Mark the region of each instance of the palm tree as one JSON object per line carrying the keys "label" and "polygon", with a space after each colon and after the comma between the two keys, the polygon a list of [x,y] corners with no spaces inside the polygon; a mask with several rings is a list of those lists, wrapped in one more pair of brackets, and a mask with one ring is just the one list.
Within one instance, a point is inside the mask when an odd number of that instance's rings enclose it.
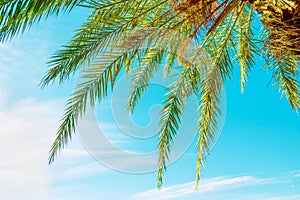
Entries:
{"label": "palm tree", "polygon": [[[51,68],[41,81],[42,88],[55,81],[62,83],[80,69],[88,67],[84,72],[85,81],[81,83],[67,102],[65,111],[49,156],[49,163],[53,162],[57,154],[70,140],[75,130],[77,119],[83,115],[87,104],[94,105],[96,101],[101,101],[113,87],[120,71],[125,70],[132,79],[131,91],[128,102],[128,111],[133,112],[143,94],[147,90],[149,81],[156,74],[161,63],[165,63],[164,69],[165,77],[176,76],[176,81],[171,84],[167,90],[161,113],[158,147],[159,152],[158,169],[158,188],[162,183],[162,178],[170,151],[170,146],[175,137],[181,121],[186,100],[192,95],[198,96],[198,125],[196,133],[198,137],[198,151],[196,171],[196,183],[198,183],[205,154],[210,151],[209,144],[214,141],[214,134],[217,124],[217,119],[220,114],[220,94],[224,86],[225,80],[230,79],[234,67],[240,67],[241,91],[243,92],[249,73],[254,65],[254,58],[255,54],[266,57],[265,67],[273,73],[273,82],[287,99],[294,110],[298,111],[300,107],[299,95],[298,71],[300,28],[300,3],[295,0],[160,0],[63,0],[1,0],[0,5],[0,40],[3,42],[26,30],[35,23],[49,16],[71,11],[76,7],[84,7],[90,9],[90,14],[86,20],[79,28],[69,43],[51,57],[49,64]],[[199,66],[197,60],[201,55],[204,49],[209,56],[209,62],[204,66]],[[178,35],[169,35],[167,30],[175,31],[187,37],[178,43]],[[264,30],[261,35],[255,34],[255,27],[261,23]],[[197,48],[192,48],[194,41],[198,44]],[[138,67],[132,63],[140,63]]]}

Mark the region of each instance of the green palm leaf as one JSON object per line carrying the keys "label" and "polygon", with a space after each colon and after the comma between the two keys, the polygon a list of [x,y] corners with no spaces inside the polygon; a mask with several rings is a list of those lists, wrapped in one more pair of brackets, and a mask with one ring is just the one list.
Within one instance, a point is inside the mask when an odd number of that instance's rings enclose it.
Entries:
{"label": "green palm leaf", "polygon": [[79,5],[84,0],[42,0],[44,1],[36,0],[5,0],[0,2],[0,41],[4,41],[11,38],[20,32],[23,32],[33,24],[39,21],[43,18],[47,18],[49,15],[54,14],[58,15],[61,11],[68,11],[72,10],[75,6]]}
{"label": "green palm leaf", "polygon": [[165,51],[163,50],[153,50],[149,49],[146,53],[141,64],[142,66],[133,71],[132,77],[133,81],[131,85],[132,88],[129,97],[127,106],[127,110],[131,112],[132,113],[135,109],[135,108],[139,101],[143,93],[147,90],[149,83],[150,80],[157,71],[160,64],[161,63],[164,56]]}
{"label": "green palm leaf", "polygon": [[268,68],[273,71],[273,80],[274,84],[278,87],[280,92],[286,97],[290,104],[293,109],[297,112],[300,108],[300,96],[299,91],[300,87],[299,82],[299,70],[296,58],[294,56],[282,55],[279,57],[270,57],[267,63]]}
{"label": "green palm leaf", "polygon": [[235,59],[239,60],[240,66],[241,87],[241,91],[243,94],[249,71],[250,73],[251,69],[255,62],[254,61],[254,55],[259,53],[258,47],[256,45],[257,42],[254,36],[252,21],[253,16],[253,12],[254,6],[252,5],[249,10],[247,7],[244,7],[239,20],[239,24],[237,28],[237,37],[236,41],[238,42],[238,49]]}
{"label": "green palm leaf", "polygon": [[[178,80],[172,83],[167,90],[166,97],[163,103],[163,107],[161,111],[161,118],[160,123],[158,148],[159,153],[158,164],[158,187],[161,187],[162,183],[163,174],[166,169],[167,163],[170,153],[170,147],[176,135],[180,125],[183,112],[184,108],[184,101],[192,94],[194,90],[197,90],[195,82],[199,79],[199,75],[198,71],[194,66],[190,65],[190,66],[184,68],[184,70],[178,74],[180,76]],[[193,77],[193,82],[194,83],[189,82]]]}
{"label": "green palm leaf", "polygon": [[220,106],[219,108],[222,87],[225,79],[230,77],[232,65],[229,51],[230,47],[228,44],[233,36],[232,34],[242,12],[245,4],[237,8],[236,12],[232,11],[222,25],[215,30],[208,39],[203,42],[202,46],[204,46],[212,59],[211,63],[206,68],[202,69],[200,87],[198,107],[199,112],[197,132],[199,133],[198,142],[198,153],[196,167],[196,185],[198,185],[202,167],[204,163],[205,155],[210,152],[210,145],[215,140],[214,136],[217,126],[217,120],[221,113]]}
{"label": "green palm leaf", "polygon": [[75,131],[76,125],[78,118],[82,116],[85,111],[88,101],[91,106],[94,106],[95,101],[100,101],[107,96],[109,87],[112,89],[114,86],[117,77],[121,69],[124,62],[128,59],[133,57],[132,54],[137,52],[125,51],[123,52],[119,50],[114,54],[110,53],[102,54],[100,59],[94,61],[92,67],[84,71],[83,78],[88,79],[79,85],[71,97],[67,102],[67,107],[64,115],[61,121],[61,124],[57,132],[56,138],[52,146],[49,157],[49,163],[53,162],[58,151],[62,149],[68,142],[72,137],[72,135]]}

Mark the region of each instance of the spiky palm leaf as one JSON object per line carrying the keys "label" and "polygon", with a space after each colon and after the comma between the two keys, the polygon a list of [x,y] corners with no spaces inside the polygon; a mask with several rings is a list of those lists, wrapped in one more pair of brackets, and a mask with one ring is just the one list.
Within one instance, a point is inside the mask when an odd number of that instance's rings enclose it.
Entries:
{"label": "spiky palm leaf", "polygon": [[273,78],[272,78],[274,85],[278,86],[279,92],[281,92],[286,97],[289,102],[291,107],[295,110],[298,111],[300,108],[300,96],[299,92],[300,87],[299,78],[299,71],[298,67],[297,60],[295,56],[289,55],[282,55],[279,57],[269,57],[268,60],[266,67],[270,69],[271,68],[273,72]]}
{"label": "spiky palm leaf", "polygon": [[39,21],[44,17],[45,18],[52,14],[57,14],[63,11],[70,11],[76,6],[80,4],[84,0],[45,0],[41,1],[35,0],[5,0],[0,2],[0,41],[4,41],[12,37],[20,32],[23,32],[33,24]]}
{"label": "spiky palm leaf", "polygon": [[237,29],[237,39],[235,39],[238,43],[238,48],[235,59],[239,60],[240,66],[241,91],[243,94],[248,75],[250,73],[251,69],[255,63],[254,60],[254,54],[259,54],[259,52],[256,39],[254,35],[253,20],[254,5],[252,5],[249,9],[245,7],[243,8]]}
{"label": "spiky palm leaf", "polygon": [[[162,183],[163,173],[166,169],[167,163],[169,157],[170,151],[170,147],[178,131],[180,125],[186,99],[190,97],[193,94],[194,90],[198,91],[198,87],[192,83],[197,83],[200,77],[198,69],[192,65],[188,65],[190,66],[184,67],[183,71],[176,75],[179,76],[178,80],[173,82],[167,89],[166,97],[163,103],[163,107],[161,111],[162,116],[160,122],[159,137],[158,148],[159,152],[158,165],[158,187],[161,187]],[[193,81],[191,82],[191,78]]]}

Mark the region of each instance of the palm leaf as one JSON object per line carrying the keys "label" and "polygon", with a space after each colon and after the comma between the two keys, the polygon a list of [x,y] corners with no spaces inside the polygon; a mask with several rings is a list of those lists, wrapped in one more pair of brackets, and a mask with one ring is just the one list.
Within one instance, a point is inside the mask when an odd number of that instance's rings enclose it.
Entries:
{"label": "palm leaf", "polygon": [[166,167],[170,152],[170,147],[176,135],[180,125],[183,111],[184,107],[184,101],[192,94],[194,90],[197,90],[196,86],[189,81],[193,78],[193,83],[197,81],[200,77],[197,70],[194,66],[190,65],[180,72],[180,76],[178,80],[171,84],[171,86],[167,89],[166,98],[163,103],[163,107],[161,111],[161,116],[159,134],[158,148],[159,152],[158,167],[158,172],[157,176],[158,178],[158,187],[161,187],[162,183],[163,174],[166,169]]}
{"label": "palm leaf", "polygon": [[[61,83],[77,70],[86,64],[99,53],[105,51],[107,47],[113,48],[114,44],[118,45],[120,37],[124,38],[124,33],[128,30],[132,30],[141,22],[145,20],[150,11],[158,8],[164,4],[162,3],[155,5],[151,5],[143,6],[140,2],[134,3],[131,1],[122,1],[118,4],[112,2],[105,4],[98,4],[99,8],[94,10],[94,11],[88,18],[86,23],[84,23],[73,38],[71,42],[53,56],[49,64],[52,67],[41,82],[42,88],[58,77],[59,77],[59,82]],[[129,10],[132,12],[128,14],[128,6],[136,8],[138,10]],[[143,7],[139,10],[137,6]]]}
{"label": "palm leaf", "polygon": [[266,64],[266,65],[269,69],[273,71],[273,80],[274,84],[278,87],[280,92],[286,97],[289,102],[291,107],[297,112],[300,108],[300,96],[299,91],[300,87],[298,79],[299,78],[299,74],[297,60],[295,56],[287,55],[281,55],[279,58],[278,56],[274,57],[270,56]]}
{"label": "palm leaf", "polygon": [[220,69],[217,67],[208,70],[206,75],[201,82],[200,87],[201,92],[200,93],[200,99],[198,103],[199,107],[198,106],[199,118],[199,124],[196,130],[199,132],[198,145],[198,152],[196,168],[196,187],[198,184],[199,180],[202,169],[201,167],[204,163],[205,155],[210,152],[210,144],[215,141],[214,134],[217,127],[217,120],[221,113],[220,106],[219,108],[220,100],[220,93],[223,86],[223,81]]}
{"label": "palm leaf", "polygon": [[50,14],[54,14],[58,15],[62,11],[69,11],[80,4],[84,0],[42,0],[44,1],[36,0],[5,0],[0,3],[0,41],[4,41],[11,38],[20,32],[23,32],[33,24],[39,21],[43,18],[47,18]]}
{"label": "palm leaf", "polygon": [[151,50],[151,49],[147,51],[146,55],[145,55],[141,64],[142,66],[133,71],[132,75],[132,79],[133,83],[131,85],[131,92],[130,92],[128,101],[127,106],[127,110],[131,112],[132,113],[135,109],[143,93],[147,90],[148,86],[150,80],[157,71],[160,64],[161,63],[164,56],[165,51],[163,50]]}
{"label": "palm leaf", "polygon": [[128,51],[118,51],[114,54],[102,54],[100,58],[94,61],[92,67],[84,71],[83,78],[87,79],[84,83],[79,84],[72,96],[67,102],[67,107],[64,115],[61,121],[61,124],[57,132],[56,138],[54,142],[50,151],[49,159],[49,163],[53,162],[58,151],[60,151],[69,141],[72,137],[72,135],[75,131],[77,121],[78,117],[82,116],[85,111],[86,106],[88,102],[92,107],[95,103],[95,101],[100,101],[107,96],[108,90],[110,85],[111,90],[114,87],[115,81],[121,69],[123,64],[128,58],[132,57],[132,52]]}
{"label": "palm leaf", "polygon": [[204,40],[202,46],[204,46],[212,60],[210,64],[206,68],[202,69],[202,79],[200,85],[200,93],[198,93],[199,99],[198,106],[199,118],[199,123],[196,131],[199,133],[198,142],[198,153],[196,167],[196,187],[199,181],[205,156],[210,150],[210,144],[215,140],[214,136],[217,126],[217,120],[221,113],[219,105],[220,103],[220,94],[223,87],[224,80],[230,77],[232,66],[228,43],[233,36],[233,32],[236,25],[243,10],[245,4],[240,5],[242,6],[236,8],[236,12],[233,11],[229,13],[223,24],[216,28],[214,33],[206,40]]}
{"label": "palm leaf", "polygon": [[237,53],[235,56],[234,60],[238,59],[240,66],[241,87],[241,91],[243,94],[245,86],[247,80],[248,74],[251,70],[251,69],[254,64],[254,54],[258,54],[259,52],[258,48],[256,45],[256,38],[255,40],[252,24],[253,11],[254,7],[252,4],[249,11],[247,7],[244,7],[239,20],[238,22],[237,31],[237,39],[234,40],[238,42],[238,48]]}

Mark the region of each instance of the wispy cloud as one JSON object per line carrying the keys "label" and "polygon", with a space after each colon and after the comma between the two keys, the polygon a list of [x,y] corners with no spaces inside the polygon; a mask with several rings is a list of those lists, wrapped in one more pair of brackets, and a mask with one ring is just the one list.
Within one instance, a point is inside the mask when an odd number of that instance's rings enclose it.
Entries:
{"label": "wispy cloud", "polygon": [[295,170],[293,171],[288,172],[284,173],[283,172],[283,176],[287,178],[287,179],[296,178],[300,178],[300,170]]}
{"label": "wispy cloud", "polygon": [[239,176],[241,177],[228,178],[224,177],[220,177],[208,179],[204,179],[200,181],[199,186],[197,190],[195,190],[195,183],[191,182],[185,183],[163,188],[159,190],[155,189],[149,190],[135,195],[130,199],[135,200],[152,200],[169,199],[173,199],[191,195],[197,193],[203,194],[208,193],[225,190],[229,190],[242,187],[254,185],[258,185],[271,183],[273,181],[270,179],[260,179],[250,176]]}
{"label": "wispy cloud", "polygon": [[49,144],[52,139],[52,132],[55,128],[57,118],[56,113],[52,111],[59,106],[59,102],[50,102],[41,104],[31,99],[25,99],[12,106],[7,106],[3,105],[0,112],[0,139],[0,160],[0,190],[1,198],[6,199],[44,199],[47,195],[47,189],[51,179],[46,160],[47,157]]}
{"label": "wispy cloud", "polygon": [[[1,65],[0,82],[1,84],[5,84],[8,88],[12,85],[5,83],[9,82],[18,83],[22,82],[27,84],[29,83],[36,86],[39,82],[41,78],[41,74],[46,71],[46,65],[48,58],[50,54],[49,47],[52,44],[48,41],[44,40],[43,34],[35,32],[31,32],[26,34],[21,38],[16,38],[8,43],[4,44],[0,44],[0,67]],[[16,81],[15,77],[19,77]]]}
{"label": "wispy cloud", "polygon": [[285,196],[271,197],[264,200],[299,200],[300,198],[300,194],[296,195],[289,195]]}
{"label": "wispy cloud", "polygon": [[58,110],[62,110],[63,103],[59,100],[44,102],[40,102],[35,99],[30,98],[19,101],[15,105],[10,105],[4,100],[7,98],[1,98],[0,109],[0,178],[0,193],[1,199],[17,200],[20,199],[48,199],[48,197],[53,191],[52,185],[56,182],[64,181],[66,186],[71,184],[70,180],[83,178],[105,172],[109,169],[102,166],[91,157],[80,145],[79,141],[65,152],[67,154],[62,154],[63,158],[50,168],[47,164],[48,151],[52,143],[60,116]]}
{"label": "wispy cloud", "polygon": [[299,177],[300,179],[300,170],[298,170],[294,172],[294,177],[298,177],[297,178]]}
{"label": "wispy cloud", "polygon": [[2,110],[2,109],[5,105],[7,93],[6,90],[0,87],[0,110]]}
{"label": "wispy cloud", "polygon": [[53,178],[55,182],[70,181],[78,179],[87,178],[89,177],[98,175],[109,171],[109,168],[104,167],[94,160],[90,161],[92,160],[86,161],[89,159],[85,159],[85,161],[81,162],[72,162],[72,164],[68,164],[68,165],[65,164],[57,170],[55,170],[55,174],[54,178]]}

